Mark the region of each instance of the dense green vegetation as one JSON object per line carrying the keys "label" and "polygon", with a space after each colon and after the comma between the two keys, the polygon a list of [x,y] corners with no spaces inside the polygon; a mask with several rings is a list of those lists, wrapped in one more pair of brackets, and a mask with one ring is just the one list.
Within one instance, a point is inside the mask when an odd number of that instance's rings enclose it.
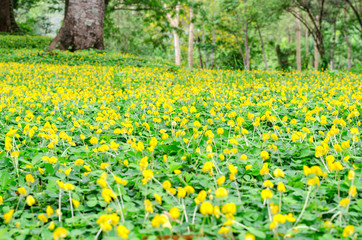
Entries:
{"label": "dense green vegetation", "polygon": [[[48,39],[36,37],[0,36],[0,198],[0,239],[154,239],[158,237],[182,239],[298,239],[358,239],[362,232],[360,221],[362,215],[361,146],[362,75],[348,72],[310,71],[300,72],[272,71],[190,70],[161,61],[113,52],[88,50],[74,52],[44,51]],[[35,43],[40,43],[38,48],[28,48]]]}

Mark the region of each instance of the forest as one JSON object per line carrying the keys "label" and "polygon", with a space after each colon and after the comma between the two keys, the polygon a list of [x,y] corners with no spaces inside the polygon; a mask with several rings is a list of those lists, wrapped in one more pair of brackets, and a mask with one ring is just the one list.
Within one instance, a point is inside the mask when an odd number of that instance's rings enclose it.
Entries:
{"label": "forest", "polygon": [[[362,23],[362,3],[358,0],[207,0],[101,0],[86,7],[99,9],[99,15],[85,16],[90,21],[100,21],[99,29],[94,29],[95,38],[92,42],[87,35],[82,35],[79,29],[80,38],[89,38],[89,47],[123,52],[139,56],[148,56],[173,62],[178,65],[204,69],[235,69],[248,70],[252,69],[297,70],[315,69],[320,70],[361,70]],[[73,8],[73,1],[45,0],[1,0],[1,5],[10,7],[3,8],[1,16],[8,16],[8,21],[1,17],[0,22],[0,31],[17,32],[55,37],[62,24],[69,27],[65,10]],[[64,47],[75,49],[87,47],[68,42]],[[69,11],[68,15],[78,14],[76,10]],[[85,18],[78,21],[86,22]]]}

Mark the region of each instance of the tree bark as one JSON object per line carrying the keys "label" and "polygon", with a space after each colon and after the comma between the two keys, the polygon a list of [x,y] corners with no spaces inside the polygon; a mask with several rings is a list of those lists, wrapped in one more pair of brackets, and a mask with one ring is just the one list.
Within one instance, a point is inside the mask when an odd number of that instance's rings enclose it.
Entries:
{"label": "tree bark", "polygon": [[[299,18],[296,18],[296,55],[297,71],[301,71],[302,68],[301,63],[301,28]],[[298,10],[297,13],[299,16]]]}
{"label": "tree bark", "polygon": [[306,44],[305,42],[306,46],[306,69],[308,69],[309,63],[309,32],[308,28],[306,28],[305,36]]}
{"label": "tree bark", "polygon": [[351,55],[351,42],[349,41],[348,32],[348,27],[346,23],[346,6],[344,6],[344,35],[347,45],[348,52],[347,55],[347,69],[350,70],[352,64]]}
{"label": "tree bark", "polygon": [[318,48],[315,40],[314,43],[314,69],[317,70],[318,70],[319,62],[319,57]]}
{"label": "tree bark", "polygon": [[197,44],[198,48],[199,58],[200,63],[200,67],[202,70],[204,66],[203,65],[203,59],[201,49],[201,40],[199,34],[198,36],[198,46]]}
{"label": "tree bark", "polygon": [[76,51],[77,50],[93,48],[100,49],[104,49],[103,40],[103,31],[105,12],[105,0],[65,0],[65,15],[64,22],[60,30],[49,46],[49,50],[51,51],[55,49]]}
{"label": "tree bark", "polygon": [[330,56],[330,69],[333,70],[334,68],[334,50],[335,46],[336,32],[337,29],[336,24],[336,18],[333,24],[333,35],[331,43]]}
{"label": "tree bark", "polygon": [[13,0],[0,0],[0,32],[18,32],[19,30],[19,28],[15,20],[14,13],[13,4]]}
{"label": "tree bark", "polygon": [[258,25],[257,28],[259,36],[261,43],[262,52],[265,66],[265,69],[268,70],[268,65],[265,51],[264,44],[264,43],[260,29],[260,28]]}
{"label": "tree bark", "polygon": [[213,69],[215,65],[215,60],[216,44],[216,33],[215,26],[213,26],[212,35],[212,42],[213,46],[211,54],[211,67],[209,68]]}
{"label": "tree bark", "polygon": [[[171,27],[175,28],[172,31],[174,42],[175,63],[175,64],[180,66],[181,62],[181,57],[180,40],[179,33],[178,35],[177,29],[179,26],[179,19],[180,3],[177,3],[176,8],[175,6],[176,13],[173,19],[170,13],[166,13],[168,14],[166,16],[170,23]],[[165,9],[166,8],[166,4],[164,4]]]}
{"label": "tree bark", "polygon": [[194,9],[190,8],[190,19],[189,30],[188,47],[188,66],[191,70],[193,67],[193,52],[194,34],[194,26],[193,19],[194,15],[193,10]]}

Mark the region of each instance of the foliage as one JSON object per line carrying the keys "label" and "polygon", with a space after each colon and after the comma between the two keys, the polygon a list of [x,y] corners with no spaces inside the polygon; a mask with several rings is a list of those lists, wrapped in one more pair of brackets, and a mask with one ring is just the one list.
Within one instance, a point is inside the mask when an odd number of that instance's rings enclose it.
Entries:
{"label": "foliage", "polygon": [[[158,236],[180,235],[197,239],[266,239],[288,237],[295,239],[311,239],[358,238],[362,233],[360,223],[362,208],[361,196],[362,186],[360,179],[362,166],[361,125],[361,87],[362,75],[340,72],[227,71],[217,70],[188,70],[146,61],[140,66],[120,64],[116,61],[135,62],[135,57],[105,52],[84,51],[77,53],[64,52],[35,57],[32,50],[11,48],[19,58],[10,60],[12,53],[3,49],[0,58],[0,89],[1,93],[0,118],[0,239],[62,239],[115,239],[119,237],[133,239],[154,239]],[[20,55],[31,56],[19,63]]]}

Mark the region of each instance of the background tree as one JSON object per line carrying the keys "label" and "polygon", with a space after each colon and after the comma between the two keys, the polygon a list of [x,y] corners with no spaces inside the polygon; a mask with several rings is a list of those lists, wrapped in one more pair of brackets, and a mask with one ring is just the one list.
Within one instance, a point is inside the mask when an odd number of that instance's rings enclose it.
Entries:
{"label": "background tree", "polygon": [[0,32],[17,32],[20,30],[15,20],[14,11],[14,5],[13,0],[0,0]]}
{"label": "background tree", "polygon": [[102,0],[65,0],[65,13],[63,25],[54,39],[49,46],[49,50],[53,50],[57,48],[63,50],[70,50],[72,51],[91,48],[104,49],[103,38],[103,30],[105,14],[106,2],[108,3],[108,1]]}

